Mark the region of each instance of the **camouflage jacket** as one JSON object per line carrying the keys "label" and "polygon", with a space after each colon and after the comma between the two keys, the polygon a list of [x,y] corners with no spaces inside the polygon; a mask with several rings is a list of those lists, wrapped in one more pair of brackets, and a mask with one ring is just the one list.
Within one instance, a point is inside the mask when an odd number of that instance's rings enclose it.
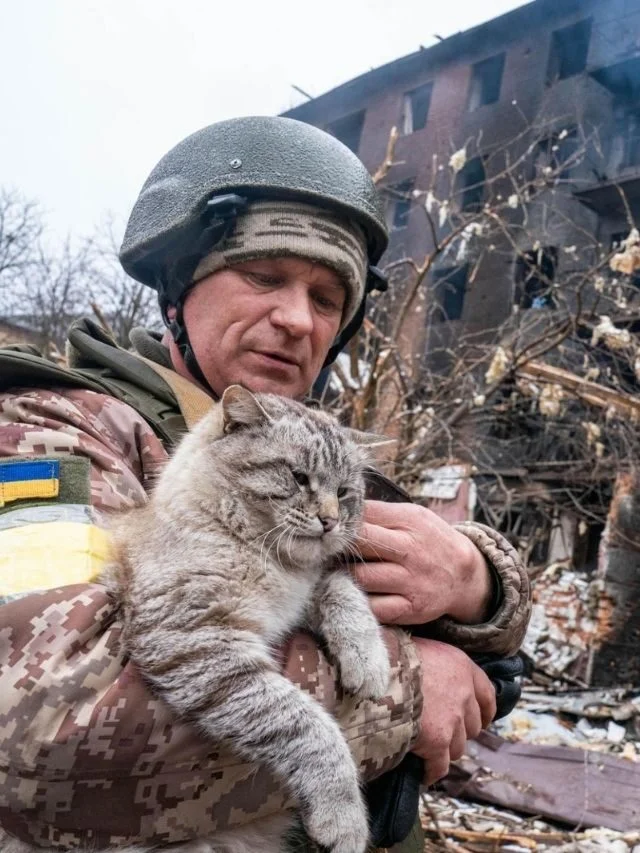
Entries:
{"label": "camouflage jacket", "polygon": [[[11,579],[12,591],[32,592],[0,606],[0,825],[19,838],[43,846],[65,849],[85,842],[98,847],[125,841],[164,844],[186,840],[271,814],[288,805],[284,791],[268,772],[239,759],[231,752],[205,742],[186,723],[178,722],[148,691],[132,663],[120,652],[120,617],[101,586],[87,581],[99,568],[103,555],[100,525],[104,515],[142,502],[156,471],[168,456],[164,445],[145,417],[120,399],[89,389],[60,386],[55,388],[11,388],[0,396],[0,479],[0,578]],[[309,636],[296,636],[283,656],[283,671],[337,717],[365,779],[372,779],[398,764],[415,740],[422,705],[419,664],[411,639],[401,630],[385,629],[393,671],[389,694],[382,701],[355,703],[341,692],[334,669]],[[529,599],[525,573],[513,549],[495,533],[469,524],[463,528],[489,558],[502,582],[502,602],[489,624],[463,627],[442,619],[433,634],[473,650],[511,654],[519,647],[528,618]]]}

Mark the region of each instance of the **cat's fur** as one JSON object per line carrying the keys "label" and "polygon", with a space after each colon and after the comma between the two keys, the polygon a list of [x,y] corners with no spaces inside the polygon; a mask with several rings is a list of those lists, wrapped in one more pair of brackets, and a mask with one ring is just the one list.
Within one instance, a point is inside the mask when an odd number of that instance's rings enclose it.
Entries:
{"label": "cat's fur", "polygon": [[[219,403],[180,444],[162,473],[147,505],[128,513],[114,531],[115,558],[106,578],[124,610],[126,648],[154,689],[178,715],[196,724],[214,742],[226,741],[247,759],[267,765],[293,795],[309,837],[335,853],[360,853],[367,847],[368,825],[356,767],[337,723],[320,705],[281,674],[273,652],[295,627],[305,626],[322,635],[331,656],[339,663],[343,687],[358,697],[383,697],[389,681],[389,663],[382,636],[364,595],[334,561],[355,539],[363,510],[365,454],[354,436],[325,414],[278,397],[254,394],[232,385]],[[182,851],[226,853],[277,852],[295,814],[289,813],[174,848]]]}

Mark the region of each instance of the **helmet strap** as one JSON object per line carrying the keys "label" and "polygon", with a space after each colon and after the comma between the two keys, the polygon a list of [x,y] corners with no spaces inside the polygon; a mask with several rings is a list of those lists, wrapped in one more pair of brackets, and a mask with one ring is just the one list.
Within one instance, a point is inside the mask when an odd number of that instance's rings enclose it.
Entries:
{"label": "helmet strap", "polygon": [[169,303],[162,301],[160,305],[163,319],[178,349],[187,369],[193,378],[218,400],[219,396],[211,386],[205,376],[198,362],[189,338],[188,331],[184,319],[184,299],[191,288],[187,288],[180,296],[174,306],[176,313],[174,319],[169,319],[168,314]]}
{"label": "helmet strap", "polygon": [[358,332],[363,322],[366,311],[366,296],[373,291],[384,292],[388,290],[388,282],[383,273],[376,267],[370,266],[368,272],[367,280],[365,288],[365,294],[356,313],[353,318],[340,334],[329,351],[323,365],[323,369],[332,364],[346,345]]}

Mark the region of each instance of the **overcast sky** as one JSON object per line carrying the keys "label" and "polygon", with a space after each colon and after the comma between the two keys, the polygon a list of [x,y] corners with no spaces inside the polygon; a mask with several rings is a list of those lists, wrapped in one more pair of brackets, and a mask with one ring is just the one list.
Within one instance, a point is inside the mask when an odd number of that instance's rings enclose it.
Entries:
{"label": "overcast sky", "polygon": [[366,71],[435,42],[435,35],[446,37],[522,5],[521,0],[327,0],[312,3],[301,0],[87,0],[0,0],[0,187],[12,187],[41,202],[54,234],[88,234],[109,210],[123,223],[143,182],[159,158],[179,140],[204,125],[237,115],[277,114],[301,101],[292,84],[316,96]]}

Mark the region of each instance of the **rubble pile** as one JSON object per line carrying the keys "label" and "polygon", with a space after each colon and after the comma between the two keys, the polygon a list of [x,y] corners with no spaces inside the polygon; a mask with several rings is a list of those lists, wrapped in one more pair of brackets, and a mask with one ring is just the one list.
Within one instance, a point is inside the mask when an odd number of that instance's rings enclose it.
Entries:
{"label": "rubble pile", "polygon": [[533,619],[523,648],[530,665],[529,677],[523,682],[522,696],[515,710],[467,745],[467,751],[436,789],[423,794],[422,815],[427,837],[425,850],[486,853],[501,851],[578,851],[582,853],[640,853],[640,684],[593,687],[599,676],[594,666],[594,651],[610,629],[611,606],[600,576],[572,570],[570,566],[554,563],[535,577]]}
{"label": "rubble pile", "polygon": [[603,828],[581,829],[569,831],[535,817],[526,817],[504,808],[500,809],[490,805],[466,801],[440,793],[427,793],[422,794],[421,813],[427,838],[424,850],[430,853],[445,851],[449,853],[461,853],[466,850],[475,853],[496,853],[502,851],[513,853],[524,853],[550,851],[554,853],[640,853],[640,831],[619,832]]}

